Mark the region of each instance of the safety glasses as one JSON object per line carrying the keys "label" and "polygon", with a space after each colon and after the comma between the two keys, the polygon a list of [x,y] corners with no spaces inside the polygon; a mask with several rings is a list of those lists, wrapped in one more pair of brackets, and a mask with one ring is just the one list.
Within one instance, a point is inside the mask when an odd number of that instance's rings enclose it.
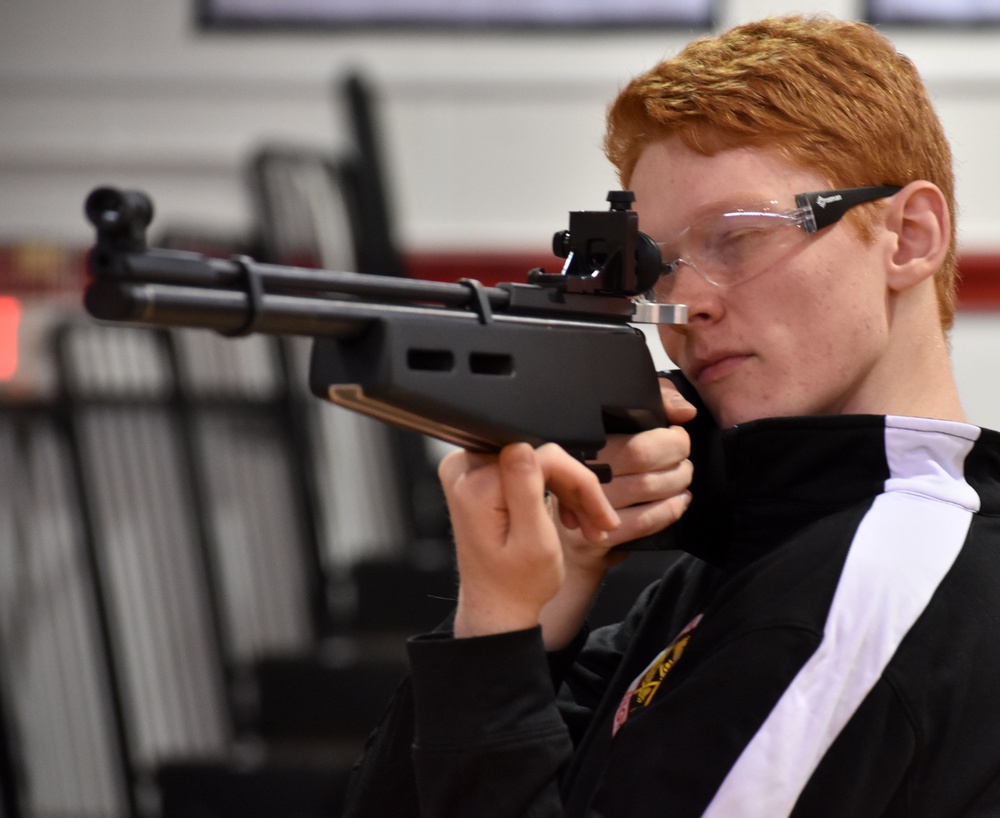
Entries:
{"label": "safety glasses", "polygon": [[777,212],[775,202],[736,208],[704,215],[668,241],[657,243],[665,263],[660,277],[653,289],[655,302],[669,303],[681,266],[689,266],[708,282],[719,287],[730,287],[747,281],[761,274],[805,242],[809,236],[837,222],[855,205],[892,196],[902,188],[895,186],[872,186],[802,193],[795,196],[796,208]]}

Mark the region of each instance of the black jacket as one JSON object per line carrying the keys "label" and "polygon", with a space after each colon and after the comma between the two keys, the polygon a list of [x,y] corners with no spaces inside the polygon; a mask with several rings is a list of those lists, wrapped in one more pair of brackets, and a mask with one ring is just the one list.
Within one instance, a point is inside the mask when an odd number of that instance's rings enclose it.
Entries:
{"label": "black jacket", "polygon": [[575,818],[737,816],[905,816],[909,817],[1000,816],[1000,434],[964,424],[899,417],[840,416],[755,421],[724,433],[725,487],[682,533],[706,560],[684,555],[638,602],[624,623],[585,634],[567,650],[546,657],[536,630],[458,641],[443,633],[417,638],[409,646],[413,674],[390,710],[356,775],[348,816],[571,816]]}

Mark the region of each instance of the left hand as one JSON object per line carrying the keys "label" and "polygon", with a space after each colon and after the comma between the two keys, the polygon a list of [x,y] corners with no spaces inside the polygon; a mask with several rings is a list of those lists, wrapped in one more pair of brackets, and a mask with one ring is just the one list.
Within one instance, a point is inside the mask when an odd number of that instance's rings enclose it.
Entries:
{"label": "left hand", "polygon": [[441,461],[439,472],[452,522],[460,579],[459,597],[454,630],[457,637],[489,634],[531,627],[539,623],[541,608],[559,592],[566,574],[560,535],[546,500],[546,489],[553,494],[583,541],[603,543],[620,521],[593,473],[561,448],[551,443],[534,450],[529,444],[511,444],[494,456],[456,450]]}

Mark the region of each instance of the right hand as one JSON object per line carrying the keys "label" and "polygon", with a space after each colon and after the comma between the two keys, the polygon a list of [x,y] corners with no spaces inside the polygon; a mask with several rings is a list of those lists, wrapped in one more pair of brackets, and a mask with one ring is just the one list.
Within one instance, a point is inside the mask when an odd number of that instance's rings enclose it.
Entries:
{"label": "right hand", "polygon": [[[497,456],[458,451],[442,460],[439,471],[453,526],[460,577],[459,603],[455,623],[455,636],[473,636],[543,625],[546,644],[553,648],[573,637],[607,568],[624,556],[619,553],[608,556],[614,546],[660,530],[678,519],[690,501],[686,490],[691,477],[687,433],[677,426],[610,438],[599,459],[611,465],[615,478],[603,487],[592,472],[557,446],[549,444],[533,450],[524,443],[508,446]],[[695,409],[680,397],[673,385],[663,380],[664,403],[671,422],[684,422],[694,417]],[[553,495],[555,514],[545,502],[546,489]]]}
{"label": "right hand", "polygon": [[[658,532],[677,521],[691,500],[688,492],[693,470],[689,459],[691,441],[682,426],[670,425],[631,435],[610,435],[606,446],[598,453],[596,461],[611,466],[613,479],[603,487],[611,505],[618,512],[621,522],[609,538],[597,546],[579,533],[579,528],[571,510],[559,507],[559,515],[565,529],[563,538],[568,560],[581,570],[604,569],[603,558],[613,547]],[[673,424],[685,423],[693,419],[697,411],[668,380],[660,379],[661,393],[668,420]]]}
{"label": "right hand", "polygon": [[[602,487],[621,522],[602,542],[596,543],[581,535],[571,512],[556,501],[560,522],[560,534],[564,552],[565,574],[559,593],[544,607],[541,618],[546,646],[550,649],[561,647],[575,636],[608,569],[626,558],[630,552],[613,549],[618,545],[656,533],[675,523],[690,505],[689,487],[694,469],[689,459],[690,441],[687,432],[678,425],[635,434],[610,436],[607,445],[598,455],[598,461],[612,466],[613,480]],[[661,380],[661,391],[668,420],[673,424],[685,423],[694,418],[696,411],[669,380]]]}

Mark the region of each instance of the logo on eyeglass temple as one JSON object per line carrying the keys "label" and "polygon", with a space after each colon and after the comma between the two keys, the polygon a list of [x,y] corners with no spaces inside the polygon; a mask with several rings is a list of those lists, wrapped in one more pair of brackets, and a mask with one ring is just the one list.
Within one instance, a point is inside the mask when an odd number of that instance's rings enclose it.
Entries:
{"label": "logo on eyeglass temple", "polygon": [[827,197],[820,196],[816,198],[815,204],[824,209],[827,204],[843,200],[843,195],[838,194]]}

